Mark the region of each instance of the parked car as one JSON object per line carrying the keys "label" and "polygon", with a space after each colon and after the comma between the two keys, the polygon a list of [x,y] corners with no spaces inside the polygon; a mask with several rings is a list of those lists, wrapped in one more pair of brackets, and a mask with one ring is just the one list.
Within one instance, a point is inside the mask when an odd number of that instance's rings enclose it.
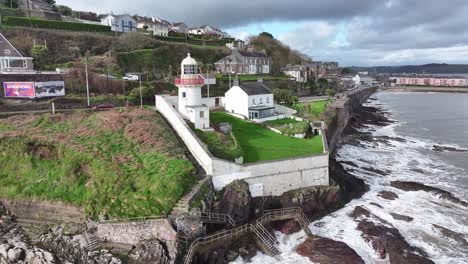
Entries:
{"label": "parked car", "polygon": [[124,77],[123,78],[124,80],[133,81],[137,81],[139,80],[139,76],[138,75],[128,74]]}
{"label": "parked car", "polygon": [[114,105],[110,103],[104,103],[100,104],[93,106],[93,109],[105,109],[114,108]]}

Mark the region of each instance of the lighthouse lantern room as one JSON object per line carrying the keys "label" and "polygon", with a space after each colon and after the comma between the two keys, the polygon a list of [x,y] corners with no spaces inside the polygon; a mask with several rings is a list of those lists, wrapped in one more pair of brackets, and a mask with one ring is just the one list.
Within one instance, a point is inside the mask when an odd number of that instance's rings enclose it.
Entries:
{"label": "lighthouse lantern room", "polygon": [[196,129],[207,129],[210,127],[209,114],[209,107],[203,104],[201,87],[204,85],[204,79],[200,78],[198,72],[198,65],[195,59],[194,59],[189,55],[181,62],[181,77],[177,79],[175,83],[178,88],[178,110],[180,114],[194,124]]}

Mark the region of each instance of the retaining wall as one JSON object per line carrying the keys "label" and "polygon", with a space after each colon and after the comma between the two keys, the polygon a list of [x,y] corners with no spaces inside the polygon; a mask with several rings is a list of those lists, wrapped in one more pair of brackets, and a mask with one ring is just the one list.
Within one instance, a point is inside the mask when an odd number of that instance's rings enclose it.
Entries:
{"label": "retaining wall", "polygon": [[156,108],[168,121],[187,146],[192,154],[208,175],[212,176],[213,184],[216,190],[220,190],[233,181],[238,180],[243,180],[249,183],[249,187],[253,197],[266,196],[278,196],[288,191],[301,188],[313,186],[329,186],[329,180],[328,170],[329,154],[326,138],[323,138],[325,148],[324,153],[320,155],[286,159],[267,162],[240,165],[232,162],[216,158],[209,152],[207,146],[200,141],[173,107],[167,101],[164,96],[156,95]]}
{"label": "retaining wall", "polygon": [[332,122],[329,124],[326,132],[326,136],[329,144],[330,153],[333,153],[337,148],[341,141],[342,134],[354,112],[361,107],[364,102],[374,93],[376,92],[377,88],[367,88],[354,93],[350,95],[346,98],[338,99],[334,103],[330,105],[327,111],[331,111],[336,115]]}
{"label": "retaining wall", "polygon": [[164,241],[176,241],[176,232],[168,219],[158,219],[154,220],[149,220],[141,222],[117,223],[97,223],[97,230],[96,234],[99,240],[103,242],[108,242],[121,244],[134,245],[138,244],[141,241],[151,239],[158,239]]}
{"label": "retaining wall", "polygon": [[38,201],[28,200],[19,200],[1,199],[2,204],[8,209],[21,221],[31,221],[49,223],[85,223],[85,216],[82,209],[80,207],[66,204],[61,202]]}

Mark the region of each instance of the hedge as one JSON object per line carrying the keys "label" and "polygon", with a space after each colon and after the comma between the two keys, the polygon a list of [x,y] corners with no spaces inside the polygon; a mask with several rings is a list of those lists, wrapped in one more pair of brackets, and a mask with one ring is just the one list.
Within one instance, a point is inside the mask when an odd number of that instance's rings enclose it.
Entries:
{"label": "hedge", "polygon": [[7,16],[7,17],[2,18],[3,25],[10,26],[31,27],[49,29],[65,30],[76,31],[99,32],[111,32],[111,27],[102,25],[87,24],[83,23],[67,22],[60,21],[39,19],[35,18],[23,17],[11,17]]}
{"label": "hedge", "polygon": [[188,44],[204,46],[225,46],[226,43],[228,43],[232,42],[232,39],[209,40],[198,39],[191,37],[184,37],[160,36],[156,36],[156,40],[157,39],[164,41],[174,42],[185,43],[188,39]]}

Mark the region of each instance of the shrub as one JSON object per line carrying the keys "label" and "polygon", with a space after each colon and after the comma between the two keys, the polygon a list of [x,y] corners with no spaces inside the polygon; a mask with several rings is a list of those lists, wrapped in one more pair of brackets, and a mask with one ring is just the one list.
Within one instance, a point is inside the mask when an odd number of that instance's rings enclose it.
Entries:
{"label": "shrub", "polygon": [[99,32],[109,32],[112,30],[109,26],[89,24],[70,22],[66,22],[50,20],[39,19],[35,18],[23,17],[5,17],[2,19],[2,23],[7,26],[33,27],[38,28],[50,29],[65,30],[76,31]]}

